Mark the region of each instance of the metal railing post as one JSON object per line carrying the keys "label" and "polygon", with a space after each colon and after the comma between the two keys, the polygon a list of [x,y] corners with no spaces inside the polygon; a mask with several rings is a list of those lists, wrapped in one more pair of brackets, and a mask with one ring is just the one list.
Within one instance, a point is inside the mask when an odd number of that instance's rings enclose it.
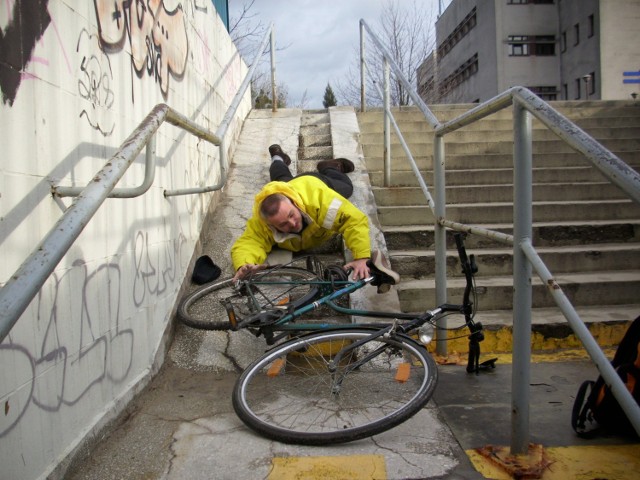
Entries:
{"label": "metal railing post", "polygon": [[389,187],[391,183],[391,156],[390,133],[390,72],[389,63],[386,55],[384,58],[384,84],[383,88],[384,98],[384,159],[384,186]]}
{"label": "metal railing post", "polygon": [[365,51],[364,30],[364,26],[361,20],[359,24],[360,36],[360,77],[361,84],[360,88],[361,92],[361,112],[366,112],[366,101],[365,78],[366,74],[365,69]]}
{"label": "metal railing post", "polygon": [[270,51],[271,73],[272,102],[272,112],[277,112],[277,94],[275,72],[275,41],[273,24],[271,25],[270,42]]}
{"label": "metal railing post", "polygon": [[[446,228],[438,222],[446,217],[445,172],[445,160],[444,137],[437,134],[434,138],[434,170],[435,204],[434,213],[436,220],[434,233],[435,239],[435,272],[436,294],[436,304],[441,305],[447,302],[447,275],[446,254],[447,250],[446,239]],[[436,322],[436,352],[440,355],[447,355],[447,321],[445,316],[438,318]]]}
{"label": "metal railing post", "polygon": [[524,454],[528,452],[529,444],[529,405],[531,342],[531,317],[532,301],[531,266],[521,247],[522,242],[530,241],[532,234],[532,122],[528,111],[518,103],[513,104],[514,150],[514,211],[513,280],[513,338],[512,385],[511,454]]}

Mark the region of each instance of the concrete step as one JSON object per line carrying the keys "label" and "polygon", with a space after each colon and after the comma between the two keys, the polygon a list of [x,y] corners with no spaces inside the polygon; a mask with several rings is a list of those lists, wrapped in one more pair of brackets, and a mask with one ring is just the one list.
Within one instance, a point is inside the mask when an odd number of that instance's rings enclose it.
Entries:
{"label": "concrete step", "polygon": [[333,149],[331,145],[326,145],[322,146],[312,146],[299,148],[298,153],[298,160],[321,160],[328,159],[332,158],[333,154]]}
{"label": "concrete step", "polygon": [[[605,128],[614,129],[619,127],[640,129],[640,116],[616,116],[606,117],[590,117],[570,119],[577,125],[595,138],[597,129]],[[488,117],[480,121],[461,128],[455,132],[466,132],[489,131],[495,132],[504,130],[513,131],[513,122],[511,118],[496,118]],[[428,124],[424,118],[412,119],[394,118],[401,127],[402,133],[416,133],[433,134],[434,129]],[[381,135],[384,130],[384,124],[382,115],[366,121],[360,121],[361,135]],[[546,125],[534,118],[532,119],[532,127],[535,136],[540,131],[550,131]],[[392,140],[395,135],[395,130],[391,126]],[[449,134],[445,137],[449,139]]]}
{"label": "concrete step", "polygon": [[[445,159],[447,172],[463,169],[488,169],[505,168],[512,169],[514,163],[513,154],[447,154]],[[591,164],[583,155],[576,152],[567,152],[563,153],[533,153],[533,168],[558,168],[575,167],[592,168]],[[384,167],[383,148],[366,157],[367,168],[370,172],[383,171]],[[636,170],[640,170],[640,150],[627,152],[613,152],[623,161]],[[391,157],[392,171],[397,172],[411,170],[411,166],[406,155]],[[414,161],[420,170],[433,170],[433,154],[423,156],[414,156]]]}
{"label": "concrete step", "polygon": [[[616,345],[624,331],[611,332],[636,317],[640,307],[636,292],[640,283],[640,207],[630,201],[581,155],[575,152],[533,117],[533,244],[579,313],[593,320],[594,330],[600,338]],[[397,287],[403,311],[419,311],[435,306],[434,263],[434,219],[398,139],[392,132],[392,155],[391,189],[381,189],[384,167],[381,111],[359,115],[363,149],[385,238],[393,267],[402,274],[402,283]],[[513,228],[513,154],[512,109],[505,109],[445,137],[447,218],[511,235]],[[469,253],[474,254],[480,270],[477,277],[479,309],[477,319],[487,325],[484,352],[510,349],[513,309],[512,246],[471,234],[465,242]],[[640,168],[640,103],[624,102],[553,102],[552,106],[578,125],[633,168]],[[551,348],[568,347],[572,337],[547,288],[534,273],[533,343]],[[433,194],[433,131],[416,108],[395,109],[394,114],[425,181]],[[463,285],[451,233],[447,231],[449,301],[454,302],[461,296]],[[477,105],[433,106],[433,114],[443,123]],[[465,338],[455,350],[465,352],[467,347]]]}
{"label": "concrete step", "polygon": [[[533,201],[574,201],[603,199],[627,199],[626,195],[619,187],[607,182],[592,182],[588,183],[569,183],[533,184]],[[446,199],[448,204],[480,202],[513,202],[513,184],[490,184],[489,185],[457,186],[446,186]],[[427,201],[421,188],[417,187],[396,187],[388,188],[372,187],[377,206],[393,206],[426,205]]]}
{"label": "concrete step", "polygon": [[[638,291],[640,291],[640,270],[627,270],[623,271],[610,271],[571,273],[562,273],[553,277],[572,304],[583,306],[622,305],[638,303]],[[510,276],[478,277],[476,283],[478,310],[513,310],[513,278]],[[429,309],[436,305],[435,292],[435,280],[428,278],[404,280],[396,287],[404,311],[417,312]],[[548,287],[536,276],[532,276],[532,300],[533,308],[548,308],[556,305],[548,291]],[[463,297],[464,279],[451,277],[447,282],[447,294],[450,302],[456,302]]]}
{"label": "concrete step", "polygon": [[[493,128],[470,130],[459,130],[445,135],[445,143],[456,142],[474,142],[483,143],[489,140],[493,142],[513,141],[513,125],[505,124],[503,128]],[[615,128],[606,125],[589,129],[588,132],[592,137],[600,142],[612,139],[637,139],[640,133],[640,128],[636,127],[623,126]],[[426,145],[433,145],[435,135],[429,130],[429,126],[425,125],[425,131],[416,128],[417,123],[410,123],[401,125],[402,137],[409,146]],[[384,145],[384,136],[378,131],[370,132],[361,132],[361,143],[368,145]],[[557,134],[547,129],[540,128],[533,130],[533,142],[558,140]],[[400,139],[394,132],[390,137],[391,145],[401,145]]]}
{"label": "concrete step", "polygon": [[[537,222],[566,221],[594,221],[614,219],[640,219],[640,206],[630,200],[602,200],[598,201],[554,201],[534,202],[533,207],[533,219]],[[509,202],[493,202],[489,203],[471,203],[451,205],[447,205],[447,219],[465,224],[506,223],[513,223],[513,204]],[[390,207],[378,206],[378,217],[381,225],[417,225],[434,222],[434,217],[430,209],[425,206],[410,206]]]}
{"label": "concrete step", "polygon": [[[554,275],[562,273],[635,270],[640,266],[640,243],[558,246],[550,247],[536,247],[537,251],[547,267]],[[435,253],[433,249],[389,249],[389,257],[393,269],[400,274],[402,279],[429,277],[435,276]],[[477,278],[489,276],[509,276],[513,270],[513,249],[506,246],[502,248],[486,248],[478,249],[468,248],[468,254],[473,254],[478,268]],[[447,251],[447,278],[462,277],[457,251],[452,249]]]}
{"label": "concrete step", "polygon": [[[485,168],[483,169],[454,169],[446,171],[446,187],[461,185],[485,185],[513,183],[513,168]],[[552,167],[534,168],[532,172],[533,182],[538,183],[597,182],[602,181],[604,177],[594,166],[567,166],[565,167]],[[418,182],[414,173],[407,165],[407,170],[391,170],[391,186],[417,186]],[[377,186],[383,185],[384,175],[382,170],[369,170],[371,184]],[[433,189],[433,172],[428,170],[421,173],[428,187]]]}
{"label": "concrete step", "polygon": [[[574,245],[590,245],[594,248],[599,248],[599,245],[611,243],[627,243],[640,242],[640,219],[625,221],[611,219],[606,221],[572,222],[535,222],[532,227],[532,242],[537,248],[544,247]],[[434,224],[417,225],[384,226],[383,231],[389,250],[400,250],[431,249],[435,248]],[[468,235],[464,243],[468,249],[493,248],[503,248],[504,244],[500,242],[475,235]],[[492,224],[480,225],[488,229],[511,235],[513,231],[513,224]],[[452,232],[447,231],[446,240],[448,248],[454,248],[455,243]]]}
{"label": "concrete step", "polygon": [[305,147],[326,146],[331,145],[331,134],[316,134],[310,135],[301,133],[299,137],[299,147]]}
{"label": "concrete step", "polygon": [[[566,117],[576,121],[585,118],[638,117],[639,102],[631,101],[596,101],[592,102],[580,101],[570,102],[563,101],[559,102],[549,102],[550,106]],[[448,105],[428,105],[432,112],[439,121],[443,123],[452,119],[478,106],[477,104],[452,104]],[[423,120],[425,115],[416,107],[396,107],[391,110],[396,119],[405,120]],[[376,108],[357,113],[359,123],[364,124],[371,122],[377,122],[382,116],[382,108]],[[512,119],[512,109],[505,108],[487,117],[483,121],[489,119]]]}
{"label": "concrete step", "polygon": [[[474,141],[446,142],[446,155],[453,154],[479,155],[486,154],[513,154],[513,140],[497,141],[492,141],[478,142]],[[640,150],[640,137],[630,138],[604,139],[599,141],[603,146],[612,152],[636,152]],[[576,151],[562,140],[557,140],[533,141],[533,151],[537,153],[572,153]],[[409,144],[409,149],[413,157],[433,155],[433,144],[423,143]],[[363,144],[363,151],[365,158],[371,156],[381,156],[382,143],[376,144]],[[401,144],[391,144],[391,158],[405,157],[405,152]]]}

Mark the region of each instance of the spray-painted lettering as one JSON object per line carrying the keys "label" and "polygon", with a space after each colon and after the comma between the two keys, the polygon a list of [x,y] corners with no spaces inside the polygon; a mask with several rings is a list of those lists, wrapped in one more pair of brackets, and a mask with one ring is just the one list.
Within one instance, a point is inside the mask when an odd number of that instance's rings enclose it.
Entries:
{"label": "spray-painted lettering", "polygon": [[188,42],[183,9],[180,3],[172,12],[166,9],[162,0],[94,0],[101,42],[107,51],[115,52],[122,50],[127,40],[131,50],[132,66],[140,78],[146,73],[157,81],[164,97],[168,95],[169,73],[175,78],[182,78],[186,69],[188,50]]}

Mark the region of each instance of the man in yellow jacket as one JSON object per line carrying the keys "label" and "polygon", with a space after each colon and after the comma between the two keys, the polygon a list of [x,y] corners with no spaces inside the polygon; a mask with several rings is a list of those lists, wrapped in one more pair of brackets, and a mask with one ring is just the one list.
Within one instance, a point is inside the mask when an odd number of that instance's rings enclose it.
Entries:
{"label": "man in yellow jacket", "polygon": [[243,233],[232,246],[231,253],[236,279],[242,278],[253,271],[265,268],[264,262],[274,245],[295,252],[319,246],[340,232],[354,259],[344,267],[353,268],[353,279],[366,278],[369,274],[367,262],[371,255],[368,217],[346,199],[352,194],[353,186],[347,174],[353,171],[354,164],[346,159],[325,160],[318,163],[318,172],[301,174],[294,178],[289,171],[290,158],[281,150],[280,145],[272,145],[269,149],[272,159],[270,170],[271,181],[256,195],[252,214]]}

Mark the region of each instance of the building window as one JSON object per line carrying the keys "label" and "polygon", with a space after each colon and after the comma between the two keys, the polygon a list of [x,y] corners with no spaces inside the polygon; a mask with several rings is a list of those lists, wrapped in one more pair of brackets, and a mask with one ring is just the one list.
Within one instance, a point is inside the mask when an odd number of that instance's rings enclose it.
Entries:
{"label": "building window", "polygon": [[561,53],[562,53],[566,52],[567,46],[567,35],[565,30],[561,35],[560,40]]}
{"label": "building window", "polygon": [[555,37],[551,35],[552,36],[508,36],[509,52],[509,56],[551,56],[555,55]]}
{"label": "building window", "polygon": [[546,101],[553,101],[557,100],[557,90],[555,86],[535,86],[531,87],[528,87],[531,91],[537,95],[542,99]]}
{"label": "building window", "polygon": [[574,25],[574,36],[575,38],[574,45],[578,45],[580,42],[580,28],[579,23]]}
{"label": "building window", "polygon": [[476,8],[474,7],[468,15],[458,24],[454,30],[438,47],[437,52],[439,59],[441,59],[449,53],[453,47],[475,27],[477,22],[476,13]]}
{"label": "building window", "polygon": [[581,98],[581,79],[579,76],[575,81],[576,93],[575,98],[576,100]]}
{"label": "building window", "polygon": [[565,82],[562,86],[562,97],[564,100],[568,100],[568,84],[566,83]]}
{"label": "building window", "polygon": [[528,36],[508,36],[509,48],[509,56],[529,56],[529,51]]}
{"label": "building window", "polygon": [[470,58],[459,67],[451,74],[444,79],[440,87],[440,94],[445,95],[453,90],[462,83],[478,72],[478,55],[477,53]]}
{"label": "building window", "polygon": [[588,16],[588,37],[591,38],[595,33],[595,29],[594,16],[593,14]]}

